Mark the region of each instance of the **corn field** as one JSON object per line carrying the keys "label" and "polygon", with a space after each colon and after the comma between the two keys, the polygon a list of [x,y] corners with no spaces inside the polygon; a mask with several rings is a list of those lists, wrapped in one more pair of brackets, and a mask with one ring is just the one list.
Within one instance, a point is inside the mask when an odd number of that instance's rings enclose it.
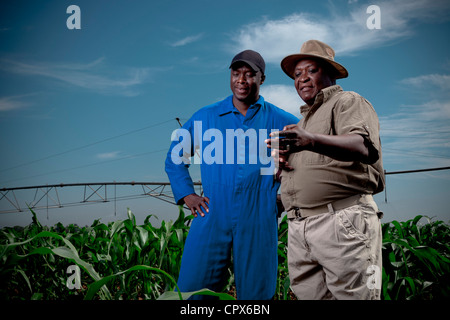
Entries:
{"label": "corn field", "polygon": [[[229,268],[229,279],[221,292],[213,292],[207,289],[183,294],[177,290],[176,281],[179,271],[184,243],[189,230],[188,223],[194,216],[186,216],[180,206],[177,221],[162,221],[159,228],[154,227],[149,221],[152,216],[148,216],[142,225],[137,225],[134,215],[128,209],[128,219],[104,224],[97,220],[90,226],[82,227],[75,225],[64,226],[60,223],[52,227],[42,226],[31,209],[32,223],[25,227],[6,227],[0,230],[0,300],[151,300],[186,299],[194,294],[214,295],[223,300],[235,298],[233,270]],[[450,295],[450,226],[442,221],[433,221],[424,215],[405,222],[394,221],[382,224],[383,244],[382,300],[427,300],[448,299]],[[296,298],[290,290],[287,263],[287,221],[285,216],[279,223],[278,261],[279,259],[277,287],[274,300],[292,300]]]}

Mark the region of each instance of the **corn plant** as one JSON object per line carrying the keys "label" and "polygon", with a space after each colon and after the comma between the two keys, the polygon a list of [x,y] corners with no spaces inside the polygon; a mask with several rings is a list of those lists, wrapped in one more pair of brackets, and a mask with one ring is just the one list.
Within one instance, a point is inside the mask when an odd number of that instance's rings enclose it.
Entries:
{"label": "corn plant", "polygon": [[[426,216],[418,215],[413,219],[403,222],[394,221],[382,224],[383,240],[382,252],[383,256],[382,287],[382,299],[392,300],[424,299],[428,300],[437,299],[448,299],[450,295],[450,226],[442,221],[434,221]],[[290,288],[287,263],[287,220],[285,215],[279,226],[278,259],[278,275],[275,299],[282,300],[288,300],[297,299]],[[428,223],[419,223],[424,220]]]}
{"label": "corn plant", "polygon": [[[166,290],[173,290],[177,287],[173,276],[178,274],[181,255],[188,229],[185,222],[192,218],[184,216],[184,212],[180,207],[180,214],[176,222],[162,223],[160,228],[153,227],[149,222],[150,215],[142,226],[137,226],[134,215],[128,210],[128,219],[111,223],[106,225],[96,221],[89,227],[80,228],[74,224],[66,228],[60,224],[50,228],[41,226],[33,210],[33,223],[24,228],[4,228],[1,232],[1,242],[0,255],[1,267],[0,274],[1,280],[0,299],[68,299],[81,298],[92,299],[96,297],[102,299],[156,299]],[[72,264],[76,264],[83,270],[82,287],[74,292],[66,287],[67,267]]]}
{"label": "corn plant", "polygon": [[[432,222],[430,218],[419,215],[412,219],[405,222],[393,221],[382,225],[383,235],[383,287],[382,294],[384,299],[402,300],[407,299],[444,299],[450,297],[450,227],[441,221]],[[423,219],[428,220],[426,224],[418,223]]]}
{"label": "corn plant", "polygon": [[[150,223],[151,215],[146,218],[143,225],[137,225],[134,215],[128,209],[128,219],[103,224],[98,219],[90,226],[81,227],[74,225],[64,226],[60,223],[52,227],[42,226],[31,209],[32,223],[25,227],[3,228],[0,232],[0,299],[51,300],[98,299],[125,299],[129,300],[152,299],[186,299],[192,295],[212,295],[222,299],[235,299],[234,273],[231,265],[225,287],[220,293],[204,289],[194,292],[179,292],[176,282],[180,267],[184,243],[189,230],[188,223],[194,216],[185,217],[182,206],[176,221],[162,221],[158,229]],[[383,235],[383,279],[382,298],[395,300],[414,299],[444,299],[450,297],[450,267],[449,226],[441,221],[432,222],[428,217],[418,216],[405,222],[393,221],[382,225]],[[287,240],[288,224],[285,216],[279,224],[278,253],[278,275],[275,299],[282,300],[296,299],[289,286],[287,259]],[[67,269],[75,264],[80,270],[80,286],[70,290]]]}
{"label": "corn plant", "polygon": [[274,299],[279,300],[289,300],[296,299],[295,296],[290,288],[290,282],[288,269],[287,250],[288,228],[287,217],[286,214],[279,224],[278,235],[278,275],[277,280],[276,293]]}

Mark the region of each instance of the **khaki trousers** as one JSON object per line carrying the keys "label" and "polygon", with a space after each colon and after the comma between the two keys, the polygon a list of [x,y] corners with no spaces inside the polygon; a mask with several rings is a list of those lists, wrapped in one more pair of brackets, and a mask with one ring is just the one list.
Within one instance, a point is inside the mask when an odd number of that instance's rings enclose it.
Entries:
{"label": "khaki trousers", "polygon": [[305,300],[332,299],[357,299],[361,300],[380,299],[382,267],[382,258],[381,254],[382,234],[378,208],[371,195],[362,195],[355,205],[339,210],[334,210],[332,205],[328,205],[328,212],[304,218],[300,217],[289,220],[288,239],[288,264],[291,287],[298,299]]}

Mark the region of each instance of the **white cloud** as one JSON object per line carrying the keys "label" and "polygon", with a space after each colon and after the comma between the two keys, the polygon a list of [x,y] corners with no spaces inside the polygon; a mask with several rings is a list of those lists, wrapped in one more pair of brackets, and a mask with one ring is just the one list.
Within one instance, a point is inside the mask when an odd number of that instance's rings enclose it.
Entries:
{"label": "white cloud", "polygon": [[304,12],[295,13],[277,20],[270,20],[266,19],[262,21],[245,25],[232,35],[232,45],[227,47],[232,53],[247,49],[252,49],[260,52],[268,63],[279,63],[286,55],[299,52],[302,43],[310,39],[316,39],[326,42],[335,49],[338,62],[339,56],[352,55],[362,50],[389,44],[396,40],[411,36],[414,32],[414,24],[415,20],[434,21],[441,19],[448,19],[450,6],[450,2],[443,0],[432,1],[422,0],[398,0],[394,1],[381,1],[377,3],[381,11],[381,30],[368,30],[366,23],[369,16],[366,11],[368,4],[353,3],[351,7],[345,8],[336,7],[330,2],[330,14],[321,16],[309,14]]}
{"label": "white cloud", "polygon": [[109,94],[131,96],[137,96],[139,92],[136,87],[146,81],[151,77],[152,72],[158,69],[147,68],[113,67],[105,65],[102,57],[90,63],[85,64],[53,63],[48,62],[40,63],[26,63],[10,60],[0,60],[0,69],[17,74],[42,76],[58,80],[66,84],[72,85],[81,88],[95,91],[104,94]]}
{"label": "white cloud", "polygon": [[232,43],[229,47],[230,51],[237,52],[247,49],[251,49],[259,52],[264,58],[266,62],[279,63],[283,57],[290,53],[299,52],[301,44],[314,34],[314,38],[322,39],[326,37],[328,33],[327,26],[308,14],[302,13],[300,14],[293,14],[280,20],[268,20],[243,26],[233,38]]}
{"label": "white cloud", "polygon": [[23,100],[23,96],[24,97],[28,95],[21,95],[17,96],[13,96],[5,97],[0,98],[0,112],[15,110],[30,106],[29,102]]}
{"label": "white cloud", "polygon": [[267,101],[288,112],[289,112],[298,117],[300,117],[300,105],[304,104],[293,86],[281,85],[265,85],[263,84],[260,88],[260,92],[263,97]]}
{"label": "white cloud", "polygon": [[402,84],[412,86],[420,89],[425,87],[429,88],[430,86],[438,88],[447,92],[450,92],[450,75],[431,74],[429,75],[424,75],[403,79],[401,82]]}
{"label": "white cloud", "polygon": [[100,153],[96,155],[96,158],[103,160],[109,160],[114,159],[118,157],[120,153],[120,151],[114,151],[112,152],[104,153]]}
{"label": "white cloud", "polygon": [[394,164],[398,164],[409,168],[422,167],[446,166],[450,165],[450,100],[445,98],[437,100],[431,100],[425,103],[417,105],[405,105],[400,107],[399,111],[391,115],[380,117],[381,136],[383,145],[383,157],[385,163]]}
{"label": "white cloud", "polygon": [[202,33],[200,34],[195,35],[191,36],[188,36],[182,39],[170,44],[171,46],[175,47],[184,46],[191,43],[195,42],[199,40],[203,37],[204,34]]}
{"label": "white cloud", "polygon": [[428,74],[404,79],[400,81],[401,85],[412,94],[419,94],[426,102],[415,105],[405,105],[401,106],[396,113],[388,116],[380,117],[381,132],[382,138],[385,141],[384,146],[389,152],[393,152],[391,159],[399,162],[407,156],[414,158],[414,161],[430,165],[449,165],[450,161],[450,98],[449,94],[450,84],[449,85],[450,75]]}

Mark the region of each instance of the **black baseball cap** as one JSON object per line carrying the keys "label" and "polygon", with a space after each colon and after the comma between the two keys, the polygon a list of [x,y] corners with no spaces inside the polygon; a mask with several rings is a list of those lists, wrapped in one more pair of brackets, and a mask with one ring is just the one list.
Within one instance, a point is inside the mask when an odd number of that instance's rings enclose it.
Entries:
{"label": "black baseball cap", "polygon": [[244,50],[236,55],[233,59],[230,65],[230,69],[235,63],[242,62],[243,62],[249,65],[255,72],[260,71],[261,71],[263,75],[265,72],[265,64],[264,60],[261,55],[257,52],[252,50]]}

